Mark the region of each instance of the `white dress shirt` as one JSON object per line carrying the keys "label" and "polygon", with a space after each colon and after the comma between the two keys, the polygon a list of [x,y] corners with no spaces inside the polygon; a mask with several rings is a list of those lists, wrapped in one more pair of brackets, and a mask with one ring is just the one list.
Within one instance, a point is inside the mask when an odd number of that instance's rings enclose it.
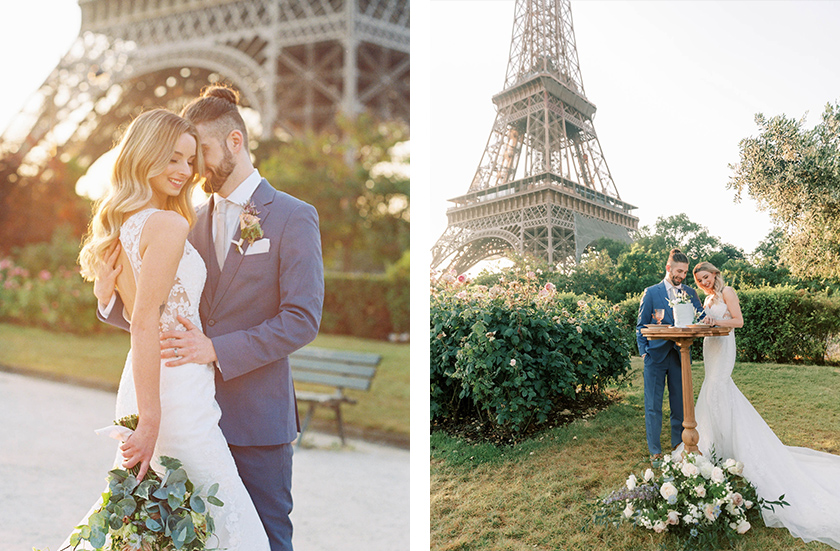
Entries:
{"label": "white dress shirt", "polygon": [[678,286],[673,285],[671,281],[667,277],[663,280],[666,287],[667,294],[669,299],[674,299],[677,293],[684,292],[681,284]]}
{"label": "white dress shirt", "polygon": [[[245,207],[250,201],[252,196],[262,179],[257,169],[256,169],[226,198],[225,198],[214,192],[214,204],[218,205],[222,201],[227,202],[226,215],[225,221],[228,239],[228,243],[224,250],[226,254],[229,250],[229,246],[233,239],[241,214]],[[216,241],[218,232],[217,221],[217,217],[213,216],[213,227],[212,229],[214,242]]]}

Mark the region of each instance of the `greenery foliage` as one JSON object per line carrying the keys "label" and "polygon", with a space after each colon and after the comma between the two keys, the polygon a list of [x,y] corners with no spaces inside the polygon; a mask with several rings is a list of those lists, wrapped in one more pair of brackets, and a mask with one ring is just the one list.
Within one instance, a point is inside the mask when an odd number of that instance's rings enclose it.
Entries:
{"label": "greenery foliage", "polygon": [[514,433],[521,432],[531,425],[545,422],[553,407],[563,400],[574,400],[580,392],[601,392],[606,385],[623,377],[628,369],[632,341],[621,331],[615,310],[602,300],[571,295],[557,295],[551,282],[540,284],[537,272],[513,272],[491,287],[469,283],[463,276],[444,275],[435,286],[432,293],[430,327],[431,419],[472,412]]}
{"label": "greenery foliage", "polygon": [[824,293],[815,294],[789,287],[747,289],[738,293],[745,322],[744,327],[736,330],[739,361],[789,363],[802,360],[807,363],[824,363],[829,339],[840,332],[840,298],[828,296]]}
{"label": "greenery foliage", "polygon": [[354,119],[338,118],[336,130],[292,139],[286,142],[272,141],[261,143],[257,151],[260,173],[277,188],[313,205],[319,214],[325,265],[329,270],[350,272],[359,271],[382,272],[388,264],[396,262],[409,247],[410,185],[407,168],[409,159],[401,154],[400,144],[408,140],[408,127],[399,123],[378,123],[366,114]]}
{"label": "greenery foliage", "polygon": [[366,274],[326,273],[324,305],[320,332],[339,335],[347,335],[367,338],[386,339],[393,333],[406,331],[408,327],[409,298],[409,279],[407,270],[396,269],[386,274]]}
{"label": "greenery foliage", "polygon": [[[4,321],[77,333],[116,331],[96,318],[96,303],[91,284],[81,279],[76,261],[79,245],[68,230],[59,229],[50,242],[35,243],[14,250],[14,257],[0,257],[0,321]],[[321,332],[381,339],[388,338],[390,334],[407,332],[409,327],[409,274],[410,258],[407,250],[401,259],[392,265],[386,274],[340,274],[326,273],[325,278],[325,303]]]}
{"label": "greenery foliage", "polygon": [[760,134],[740,141],[740,162],[730,167],[735,171],[728,186],[737,191],[737,198],[746,190],[774,218],[784,231],[785,238],[781,248],[781,257],[794,275],[806,278],[814,277],[840,279],[840,199],[837,194],[840,183],[840,152],[837,146],[840,139],[840,104],[827,104],[820,123],[809,129],[804,129],[804,119],[796,120],[783,115],[767,118],[761,114],[755,115]]}

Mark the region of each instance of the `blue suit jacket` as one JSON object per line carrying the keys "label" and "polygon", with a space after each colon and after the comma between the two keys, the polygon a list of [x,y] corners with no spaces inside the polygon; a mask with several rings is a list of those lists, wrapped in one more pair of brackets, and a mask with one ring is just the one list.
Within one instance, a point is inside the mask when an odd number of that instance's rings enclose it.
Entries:
{"label": "blue suit jacket", "polygon": [[[242,245],[242,254],[233,243],[227,254],[223,270],[219,269],[212,237],[213,197],[197,209],[197,221],[188,238],[206,262],[207,278],[199,309],[204,332],[213,342],[220,368],[216,370],[216,399],[222,411],[220,425],[229,444],[240,446],[268,446],[293,442],[299,430],[296,402],[288,355],[312,341],[317,334],[321,319],[324,290],[323,265],[317,212],[312,206],[274,188],[263,178],[252,196],[264,234],[271,244],[266,253],[247,255],[248,243]],[[122,314],[123,305],[119,299],[107,321],[111,324],[128,328]],[[238,241],[241,233],[238,227],[233,240]]]}
{"label": "blue suit jacket", "polygon": [[[664,317],[661,324],[673,325],[674,321],[672,308],[668,305],[667,289],[664,280],[658,284],[646,288],[641,299],[636,329],[637,344],[640,355],[649,354],[653,363],[660,363],[664,361],[670,350],[676,347],[675,342],[664,339],[655,339],[649,340],[641,334],[641,330],[645,325],[657,323],[652,314],[655,309],[664,309]],[[683,284],[681,289],[689,295],[696,310],[703,311],[702,305],[695,290]]]}

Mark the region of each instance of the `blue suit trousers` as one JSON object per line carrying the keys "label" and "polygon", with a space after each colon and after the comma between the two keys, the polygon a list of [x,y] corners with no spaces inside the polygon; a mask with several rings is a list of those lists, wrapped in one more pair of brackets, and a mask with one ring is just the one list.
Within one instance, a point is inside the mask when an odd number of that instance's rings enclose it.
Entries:
{"label": "blue suit trousers", "polygon": [[669,393],[671,436],[671,447],[677,446],[682,440],[683,420],[682,379],[680,355],[676,348],[671,348],[663,362],[653,362],[649,353],[644,360],[644,391],[645,423],[647,442],[650,454],[662,454],[661,438],[662,424],[662,408],[665,386],[667,385]]}
{"label": "blue suit trousers", "polygon": [[292,524],[289,517],[293,505],[291,493],[293,448],[291,443],[273,446],[229,446],[244,484],[253,501],[268,536],[271,551],[292,551]]}

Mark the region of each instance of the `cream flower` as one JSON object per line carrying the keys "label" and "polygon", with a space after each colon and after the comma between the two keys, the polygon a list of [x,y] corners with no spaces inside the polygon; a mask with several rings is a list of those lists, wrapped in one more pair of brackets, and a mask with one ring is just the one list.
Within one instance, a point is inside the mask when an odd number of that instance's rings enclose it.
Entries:
{"label": "cream flower", "polygon": [[631,474],[628,478],[626,482],[626,486],[629,490],[633,490],[636,488],[637,484],[637,479],[635,475]]}
{"label": "cream flower", "polygon": [[676,498],[678,491],[674,484],[670,482],[665,482],[660,488],[660,495],[670,504],[676,503]]}

